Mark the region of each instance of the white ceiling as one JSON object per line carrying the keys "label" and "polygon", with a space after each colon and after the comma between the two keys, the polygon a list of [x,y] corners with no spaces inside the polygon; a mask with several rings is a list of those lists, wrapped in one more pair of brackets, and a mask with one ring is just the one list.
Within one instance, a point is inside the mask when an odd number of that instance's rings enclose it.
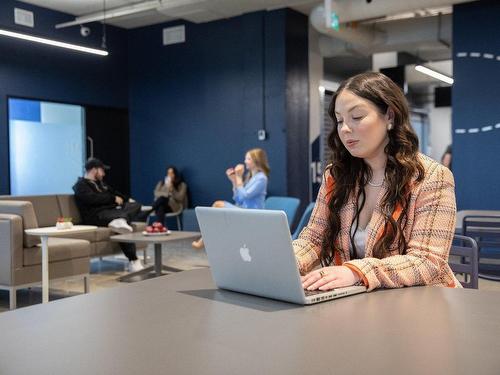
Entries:
{"label": "white ceiling", "polygon": [[[190,0],[162,0],[160,4],[168,6],[173,3],[178,4],[177,9],[182,8],[182,12],[191,13],[195,10],[198,12],[203,11],[203,15],[198,15],[198,17],[206,18],[209,12],[212,20],[232,17],[246,13],[255,11],[276,9],[289,7],[306,14],[316,5],[323,2],[320,0],[200,0],[196,1]],[[76,16],[81,16],[103,11],[104,0],[23,0],[23,2],[66,13]],[[189,20],[189,16],[185,17],[176,16],[175,9],[170,16],[168,10],[160,12],[156,9],[146,11],[113,19],[108,21],[109,24],[127,29],[140,27],[169,21],[180,18],[184,18]],[[105,0],[107,10],[109,10],[146,2],[146,0]]]}

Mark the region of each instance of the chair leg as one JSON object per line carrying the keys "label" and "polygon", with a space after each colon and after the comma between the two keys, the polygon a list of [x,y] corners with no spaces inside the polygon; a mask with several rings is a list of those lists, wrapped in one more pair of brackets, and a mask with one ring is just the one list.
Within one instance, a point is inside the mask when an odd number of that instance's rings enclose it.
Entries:
{"label": "chair leg", "polygon": [[9,309],[12,310],[16,309],[17,305],[17,289],[13,288],[9,289]]}
{"label": "chair leg", "polygon": [[84,282],[84,292],[85,294],[89,293],[90,289],[90,282],[89,277],[90,279],[89,275],[85,275],[83,280]]}
{"label": "chair leg", "polygon": [[180,215],[178,215],[176,216],[177,224],[177,228],[180,232],[182,229],[180,218]]}
{"label": "chair leg", "polygon": [[143,255],[143,263],[144,265],[147,264],[147,246],[144,250]]}

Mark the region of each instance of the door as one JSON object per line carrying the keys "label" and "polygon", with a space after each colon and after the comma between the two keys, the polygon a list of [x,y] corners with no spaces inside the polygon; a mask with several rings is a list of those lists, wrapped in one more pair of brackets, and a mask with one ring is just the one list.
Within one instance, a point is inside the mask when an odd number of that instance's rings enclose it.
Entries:
{"label": "door", "polygon": [[130,156],[128,111],[124,109],[119,109],[111,108],[86,106],[86,113],[87,155],[97,157],[112,168],[106,172],[105,182],[117,190],[125,194],[130,194]]}

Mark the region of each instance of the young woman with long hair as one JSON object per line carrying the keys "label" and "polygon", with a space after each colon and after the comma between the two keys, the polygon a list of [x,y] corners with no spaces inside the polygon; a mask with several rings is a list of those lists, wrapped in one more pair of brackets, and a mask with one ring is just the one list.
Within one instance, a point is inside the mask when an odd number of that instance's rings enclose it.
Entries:
{"label": "young woman with long hair", "polygon": [[[234,204],[226,201],[220,200],[215,201],[212,206],[220,208],[246,208],[263,209],[265,198],[267,194],[267,190],[268,178],[270,173],[270,169],[266,152],[262,149],[258,148],[254,148],[246,152],[245,157],[244,164],[239,164],[233,168],[226,169],[226,175],[232,184],[233,190],[233,196]],[[201,249],[205,246],[201,237],[199,240],[193,242],[192,246],[197,249]],[[245,167],[247,171],[245,174]]]}
{"label": "young woman with long hair", "polygon": [[371,72],[357,75],[343,82],[334,95],[328,110],[335,126],[328,140],[332,155],[331,162],[326,168],[316,204],[308,225],[293,244],[304,288],[310,290],[326,290],[363,283],[370,290],[376,288],[393,288],[417,285],[436,285],[460,287],[447,262],[455,227],[456,208],[453,176],[449,170],[418,151],[418,139],[411,126],[408,104],[400,88],[383,74]]}

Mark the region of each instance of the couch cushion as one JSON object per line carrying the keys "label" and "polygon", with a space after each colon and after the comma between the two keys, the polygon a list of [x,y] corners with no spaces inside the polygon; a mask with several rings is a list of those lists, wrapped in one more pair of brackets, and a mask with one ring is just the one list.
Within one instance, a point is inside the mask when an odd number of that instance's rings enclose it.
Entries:
{"label": "couch cushion", "polygon": [[103,256],[117,254],[121,254],[122,252],[118,242],[104,241],[100,242],[98,242],[94,243],[93,254],[90,256]]}
{"label": "couch cushion", "polygon": [[75,198],[73,194],[61,194],[56,196],[59,204],[61,215],[64,217],[68,217],[72,218],[72,222],[75,224],[81,224],[82,221],[79,210],[76,204]]}
{"label": "couch cushion", "polygon": [[145,222],[132,222],[132,225],[134,232],[140,232],[145,231],[145,229],[147,225]]}
{"label": "couch cushion", "polygon": [[[90,252],[90,244],[88,241],[75,239],[57,238],[53,237],[48,239],[49,257],[49,263],[59,261],[77,258],[88,257]],[[24,265],[27,266],[41,264],[41,257],[42,253],[41,244],[37,245],[39,246],[24,249]]]}
{"label": "couch cushion", "polygon": [[39,236],[31,236],[24,233],[24,229],[28,229],[37,228],[38,224],[33,205],[30,201],[8,200],[0,200],[0,213],[17,215],[21,217],[23,222],[22,224],[23,228],[23,239],[24,247],[29,247],[36,246],[40,241]]}
{"label": "couch cushion", "polygon": [[39,227],[45,227],[54,226],[57,220],[57,218],[62,216],[57,199],[57,195],[40,195],[38,196],[2,196],[0,199],[10,200],[15,201],[30,201],[33,206]]}
{"label": "couch cushion", "polygon": [[98,227],[96,231],[96,242],[105,241],[109,241],[110,236],[115,234],[107,227]]}

